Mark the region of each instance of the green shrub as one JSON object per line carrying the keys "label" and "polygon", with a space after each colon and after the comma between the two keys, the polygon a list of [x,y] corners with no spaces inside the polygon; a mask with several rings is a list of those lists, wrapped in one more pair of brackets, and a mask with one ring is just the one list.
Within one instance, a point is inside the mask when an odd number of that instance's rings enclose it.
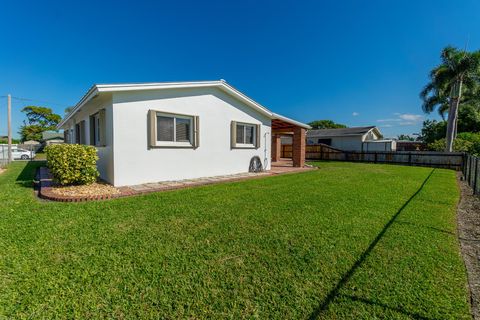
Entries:
{"label": "green shrub", "polygon": [[[453,149],[456,152],[467,152],[471,153],[473,148],[473,142],[457,138],[457,139],[454,140]],[[434,151],[444,151],[446,147],[446,139],[439,139],[441,140],[436,140],[435,142],[428,144],[428,149]]]}
{"label": "green shrub", "polygon": [[91,146],[72,144],[59,144],[57,145],[51,145],[45,148],[45,152],[47,157],[47,164],[56,182],[60,183],[61,185],[80,184],[90,184],[96,182],[99,175],[96,165],[98,159],[96,147]]}
{"label": "green shrub", "polygon": [[480,155],[480,133],[462,132],[457,135],[457,138],[472,142],[473,144],[472,148],[468,151],[472,154],[476,155]]}

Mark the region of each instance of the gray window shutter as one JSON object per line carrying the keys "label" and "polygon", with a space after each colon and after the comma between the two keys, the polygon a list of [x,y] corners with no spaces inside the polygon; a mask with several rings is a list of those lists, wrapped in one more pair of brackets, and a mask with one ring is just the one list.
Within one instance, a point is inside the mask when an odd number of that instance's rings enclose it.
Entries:
{"label": "gray window shutter", "polygon": [[194,125],[193,123],[194,129],[194,142],[193,144],[194,148],[198,148],[199,147],[200,139],[200,131],[199,122],[199,118],[200,117],[196,116],[194,118]]}
{"label": "gray window shutter", "polygon": [[232,121],[231,124],[231,148],[235,148],[236,146],[236,129],[237,123],[236,121]]}
{"label": "gray window shutter", "polygon": [[261,126],[262,125],[258,124],[256,126],[256,137],[255,146],[257,149],[260,148],[261,142]]}
{"label": "gray window shutter", "polygon": [[149,147],[155,147],[156,145],[156,132],[155,127],[156,129],[156,112],[152,110],[149,110],[148,113],[148,133]]}
{"label": "gray window shutter", "polygon": [[106,132],[105,113],[105,109],[101,109],[99,113],[99,120],[100,124],[99,128],[100,136],[100,146],[106,146]]}

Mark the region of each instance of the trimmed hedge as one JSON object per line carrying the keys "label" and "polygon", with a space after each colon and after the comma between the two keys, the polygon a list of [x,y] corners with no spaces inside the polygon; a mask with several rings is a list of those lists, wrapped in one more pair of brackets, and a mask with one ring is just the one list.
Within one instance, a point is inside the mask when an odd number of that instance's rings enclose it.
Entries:
{"label": "trimmed hedge", "polygon": [[96,165],[98,159],[96,147],[76,144],[58,144],[45,147],[45,151],[47,158],[47,164],[56,182],[60,183],[61,185],[80,184],[90,184],[96,182],[99,175]]}

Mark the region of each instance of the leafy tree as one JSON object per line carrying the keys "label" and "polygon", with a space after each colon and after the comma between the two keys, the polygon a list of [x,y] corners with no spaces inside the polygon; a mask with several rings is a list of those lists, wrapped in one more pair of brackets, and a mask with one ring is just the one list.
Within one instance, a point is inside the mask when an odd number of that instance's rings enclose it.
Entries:
{"label": "leafy tree", "polygon": [[52,130],[56,130],[56,125],[61,121],[61,117],[57,114],[53,113],[51,109],[46,107],[32,106],[25,106],[21,111],[25,113],[27,118],[23,125],[20,129],[21,139],[22,141],[31,140],[41,140],[42,136],[42,132]]}
{"label": "leafy tree", "polygon": [[475,155],[479,156],[480,154],[480,133],[476,133],[464,132],[458,134],[457,138],[463,140],[472,142],[473,144],[471,148],[468,152]]}
{"label": "leafy tree", "polygon": [[342,124],[336,123],[334,121],[330,120],[316,120],[309,123],[308,123],[312,128],[313,129],[321,129],[340,128],[347,128],[347,126]]}
{"label": "leafy tree", "polygon": [[[453,146],[453,151],[458,152],[467,152],[471,153],[471,149],[472,150],[474,145],[473,142],[465,140],[458,138],[457,137],[454,141]],[[428,149],[434,151],[441,151],[445,150],[446,143],[446,139],[442,138],[432,143],[428,144]]]}
{"label": "leafy tree", "polygon": [[453,151],[453,141],[455,137],[459,103],[466,97],[470,97],[475,96],[474,92],[478,92],[480,69],[480,51],[470,52],[465,52],[449,46],[443,49],[441,56],[442,63],[430,72],[430,81],[420,93],[423,103],[422,107],[425,113],[431,113],[435,108],[439,107],[440,111],[445,109],[448,104],[448,118],[446,134],[446,151]]}
{"label": "leafy tree", "polygon": [[[460,136],[461,133],[476,132],[480,132],[480,109],[471,105],[464,105],[459,108],[458,121],[457,128],[458,126],[458,132],[457,136]],[[427,143],[431,143],[437,140],[441,139],[445,137],[446,133],[447,122],[445,121],[427,120],[423,122],[423,127],[419,139]]]}
{"label": "leafy tree", "polygon": [[426,120],[423,123],[423,127],[421,131],[420,140],[425,142],[428,143],[432,143],[437,140],[444,138],[446,133],[446,121]]}
{"label": "leafy tree", "polygon": [[[8,138],[6,137],[0,137],[0,144],[7,144],[8,142]],[[13,138],[12,140],[12,144],[16,144],[20,143],[20,140],[18,139]]]}
{"label": "leafy tree", "polygon": [[470,104],[462,105],[459,109],[457,129],[457,132],[480,132],[480,109]]}
{"label": "leafy tree", "polygon": [[397,139],[403,141],[415,141],[415,138],[408,135],[402,134],[400,135],[398,135]]}

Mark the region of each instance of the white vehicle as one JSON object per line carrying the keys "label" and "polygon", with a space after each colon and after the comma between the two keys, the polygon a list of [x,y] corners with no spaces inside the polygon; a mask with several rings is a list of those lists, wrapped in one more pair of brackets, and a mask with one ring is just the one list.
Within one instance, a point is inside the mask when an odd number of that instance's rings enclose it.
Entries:
{"label": "white vehicle", "polygon": [[12,156],[14,160],[19,160],[17,159],[26,160],[33,159],[35,156],[35,152],[33,151],[29,151],[24,149],[16,148],[18,147],[13,147],[12,150]]}

